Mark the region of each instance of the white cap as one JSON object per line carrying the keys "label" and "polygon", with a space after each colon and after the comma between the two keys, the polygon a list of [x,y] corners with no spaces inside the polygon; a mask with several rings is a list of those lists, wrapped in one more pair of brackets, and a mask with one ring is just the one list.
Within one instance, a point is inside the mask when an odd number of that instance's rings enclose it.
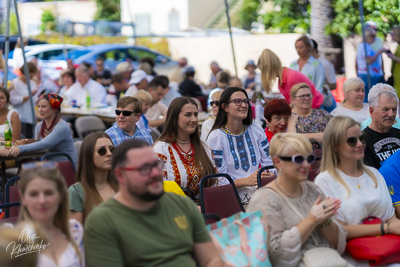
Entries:
{"label": "white cap", "polygon": [[133,69],[131,63],[125,61],[120,63],[116,66],[116,72],[121,72],[132,71]]}
{"label": "white cap", "polygon": [[372,21],[368,21],[364,24],[366,25],[374,28],[377,28],[377,26],[376,22]]}
{"label": "white cap", "polygon": [[131,81],[130,79],[129,83],[134,84],[139,84],[142,80],[147,78],[147,75],[145,71],[141,70],[138,70],[134,71],[131,75]]}

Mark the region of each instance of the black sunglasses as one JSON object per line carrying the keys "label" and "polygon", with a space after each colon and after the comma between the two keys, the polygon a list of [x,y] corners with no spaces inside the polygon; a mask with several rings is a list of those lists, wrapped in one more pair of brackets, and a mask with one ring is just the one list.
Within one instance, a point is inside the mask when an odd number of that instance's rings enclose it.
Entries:
{"label": "black sunglasses", "polygon": [[306,157],[304,157],[301,155],[295,155],[291,157],[278,156],[281,160],[286,161],[291,161],[296,164],[301,165],[305,160],[310,164],[311,164],[315,161],[316,157],[314,154],[311,154]]}
{"label": "black sunglasses", "polygon": [[361,136],[357,137],[351,137],[347,138],[347,141],[346,139],[347,144],[351,147],[355,147],[357,144],[357,143],[359,139],[362,144],[366,144],[367,138],[367,134],[365,133],[364,132]]}
{"label": "black sunglasses", "polygon": [[115,147],[105,148],[107,147],[100,147],[97,151],[98,155],[102,156],[106,155],[108,149],[110,152],[111,153],[113,153],[113,151]]}
{"label": "black sunglasses", "polygon": [[221,102],[217,101],[211,101],[210,104],[212,107],[215,103],[216,106],[219,106],[219,103]]}
{"label": "black sunglasses", "polygon": [[127,111],[115,110],[115,113],[118,117],[122,112],[123,116],[127,117],[132,115],[132,114],[137,112],[132,111]]}

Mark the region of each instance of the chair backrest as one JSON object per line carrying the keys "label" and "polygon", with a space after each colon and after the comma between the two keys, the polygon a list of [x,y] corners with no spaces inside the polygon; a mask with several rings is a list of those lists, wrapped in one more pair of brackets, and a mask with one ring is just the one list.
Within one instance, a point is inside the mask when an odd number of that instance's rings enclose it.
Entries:
{"label": "chair backrest", "polygon": [[8,180],[5,186],[5,201],[4,199],[5,204],[14,203],[18,203],[15,207],[6,208],[6,218],[11,218],[18,217],[19,213],[20,205],[20,198],[18,190],[18,185],[13,185],[16,181],[20,180],[20,176],[14,176]]}
{"label": "chair backrest", "polygon": [[106,127],[104,123],[101,119],[96,116],[82,116],[84,117],[80,117],[75,120],[75,128],[79,137],[82,139],[89,134],[95,132],[101,131],[105,131]]}
{"label": "chair backrest", "polygon": [[78,140],[74,141],[74,147],[77,154],[79,156],[80,149],[82,142],[82,140]]}
{"label": "chair backrest", "polygon": [[68,160],[66,161],[57,161],[57,165],[59,169],[63,175],[67,184],[67,187],[69,187],[76,182],[76,168],[74,163],[70,155],[63,152],[49,152],[51,153],[46,153],[41,159],[42,161],[47,160],[51,160],[51,158],[63,156]]}
{"label": "chair backrest", "polygon": [[[244,208],[241,202],[235,185],[232,179],[229,175],[225,174],[214,174],[203,177],[200,183],[200,189],[199,187],[200,197],[201,211],[203,215],[212,214],[216,214],[223,218],[226,218],[236,213],[244,211]],[[211,179],[216,179],[218,178],[224,178],[228,180],[230,184],[221,186],[207,187],[206,189],[206,182]]]}
{"label": "chair backrest", "polygon": [[263,187],[264,186],[273,181],[276,177],[276,176],[265,178],[261,178],[263,172],[270,169],[274,169],[275,168],[272,164],[271,166],[265,166],[259,169],[257,173],[257,188]]}

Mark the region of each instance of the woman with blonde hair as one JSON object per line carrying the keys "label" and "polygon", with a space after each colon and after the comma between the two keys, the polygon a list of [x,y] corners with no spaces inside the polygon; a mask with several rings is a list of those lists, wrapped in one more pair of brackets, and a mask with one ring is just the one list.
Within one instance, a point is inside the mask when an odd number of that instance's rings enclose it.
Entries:
{"label": "woman with blonde hair", "polygon": [[351,117],[359,123],[361,123],[370,116],[369,111],[369,105],[363,102],[365,95],[365,83],[359,78],[355,77],[353,78],[347,79],[343,85],[343,90],[345,99],[343,101],[341,105],[334,109],[331,113],[331,115],[336,116],[340,115],[345,116]]}
{"label": "woman with blonde hair", "polygon": [[300,72],[283,66],[279,58],[275,53],[268,49],[264,49],[258,60],[258,67],[261,71],[261,81],[264,89],[267,93],[271,92],[273,85],[278,77],[278,87],[280,92],[289,103],[291,102],[290,89],[296,84],[300,83],[304,83],[308,84],[314,97],[313,96],[312,103],[312,108],[319,108],[323,101],[323,96],[315,87],[312,81],[306,76]]}
{"label": "woman with blonde hair", "polygon": [[341,204],[340,200],[334,198],[326,197],[315,184],[307,180],[310,166],[315,160],[311,144],[307,138],[297,133],[276,133],[272,139],[269,150],[270,155],[278,172],[277,179],[255,192],[246,211],[251,212],[259,210],[264,211],[267,217],[269,242],[268,247],[268,255],[273,266],[302,266],[302,256],[306,251],[317,247],[333,248],[342,254],[346,246],[346,232],[334,216]]}
{"label": "woman with blonde hair", "polygon": [[314,109],[311,107],[311,103],[313,96],[310,89],[308,85],[304,83],[300,83],[293,86],[291,90],[292,108],[292,115],[289,120],[288,125],[288,132],[295,132],[303,134],[309,139],[314,139],[321,143],[324,130],[329,121],[332,117],[327,111],[320,109]]}
{"label": "woman with blonde hair", "polygon": [[[337,218],[344,226],[348,232],[347,240],[360,237],[384,235],[389,233],[393,234],[400,235],[400,221],[396,217],[391,198],[386,183],[384,179],[377,169],[367,166],[363,164],[364,152],[367,140],[365,134],[362,134],[360,126],[354,119],[342,116],[337,116],[330,121],[325,131],[322,144],[324,149],[321,165],[321,173],[315,178],[315,184],[319,186],[326,196],[340,199],[342,204],[338,211]],[[369,216],[375,216],[382,220],[382,225],[376,224],[365,225],[360,223]]]}
{"label": "woman with blonde hair", "polygon": [[85,266],[85,262],[83,250],[83,227],[79,222],[73,219],[69,219],[68,204],[68,198],[65,180],[55,163],[51,162],[36,162],[22,165],[22,175],[18,185],[21,198],[21,204],[19,218],[19,223],[34,224],[38,225],[38,231],[46,236],[37,235],[46,240],[45,244],[51,244],[38,254],[38,266],[64,267],[71,266]]}
{"label": "woman with blonde hair", "polygon": [[210,112],[211,117],[207,119],[207,120],[203,122],[201,130],[201,141],[202,139],[205,143],[206,141],[208,136],[215,122],[215,119],[218,113],[219,107],[219,103],[220,97],[223,91],[222,90],[214,93],[212,97],[212,101],[210,102],[211,110],[211,114]]}

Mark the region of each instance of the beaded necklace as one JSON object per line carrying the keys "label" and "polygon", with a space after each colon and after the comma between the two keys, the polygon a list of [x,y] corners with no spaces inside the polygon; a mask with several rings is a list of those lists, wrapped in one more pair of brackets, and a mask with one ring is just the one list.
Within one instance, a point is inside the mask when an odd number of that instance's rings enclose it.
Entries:
{"label": "beaded necklace", "polygon": [[[226,126],[225,124],[222,128],[222,130],[226,133],[230,135],[236,135],[232,133]],[[246,132],[247,127],[245,126],[244,125],[242,131],[237,135],[241,135],[244,134],[245,130]]]}

